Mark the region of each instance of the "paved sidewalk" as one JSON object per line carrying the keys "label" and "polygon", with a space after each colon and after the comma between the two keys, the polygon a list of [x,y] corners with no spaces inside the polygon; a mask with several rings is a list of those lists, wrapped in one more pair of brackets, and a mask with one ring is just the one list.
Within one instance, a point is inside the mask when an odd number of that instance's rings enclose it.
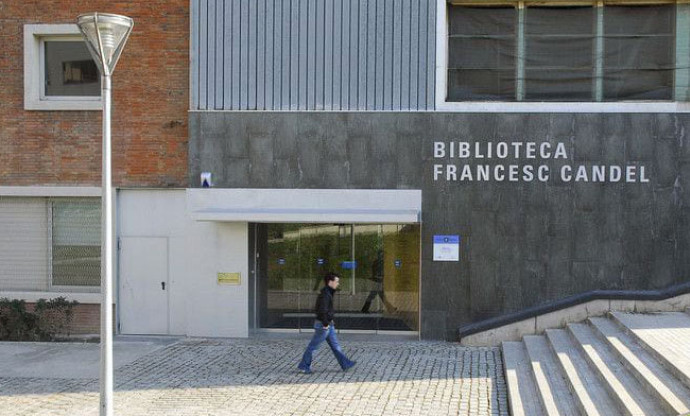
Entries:
{"label": "paved sidewalk", "polygon": [[[136,360],[120,365],[115,372],[115,414],[120,415],[361,415],[508,415],[507,400],[499,348],[469,348],[449,343],[360,341],[342,337],[343,349],[359,364],[348,372],[341,372],[326,344],[316,355],[311,376],[298,373],[295,368],[308,339],[268,339],[222,340],[188,339],[148,350]],[[34,372],[26,377],[16,375],[22,370],[14,368],[11,378],[0,372],[0,415],[94,415],[98,413],[98,380],[80,377],[56,378],[50,374],[37,377]],[[0,343],[0,358],[5,348],[17,348],[15,343]],[[75,343],[75,349],[84,347]]]}

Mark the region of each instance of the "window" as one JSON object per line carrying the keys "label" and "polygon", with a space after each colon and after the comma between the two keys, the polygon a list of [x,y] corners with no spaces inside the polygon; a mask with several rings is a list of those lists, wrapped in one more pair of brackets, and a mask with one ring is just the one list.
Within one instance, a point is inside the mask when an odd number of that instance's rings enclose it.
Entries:
{"label": "window", "polygon": [[30,110],[102,110],[100,98],[100,74],[76,26],[77,25],[24,25],[24,55],[25,109]]}
{"label": "window", "polygon": [[481,100],[512,100],[515,95],[515,67],[516,31],[517,21],[512,7],[489,8],[483,7],[451,7],[449,17],[448,98],[452,101]]}
{"label": "window", "polygon": [[50,292],[48,291],[71,292],[99,291],[101,269],[100,254],[100,198],[52,197],[12,197],[0,196],[0,290]]}
{"label": "window", "polygon": [[533,102],[672,101],[688,101],[689,78],[688,73],[688,41],[681,35],[689,30],[690,20],[687,6],[683,4],[624,4],[598,5],[534,2],[520,2],[488,7],[448,5],[447,101],[529,101]]}
{"label": "window", "polygon": [[593,7],[530,7],[525,10],[524,17],[524,68],[524,91],[518,91],[518,100],[533,101],[587,101],[592,99],[595,74],[594,57],[595,15]]}
{"label": "window", "polygon": [[51,201],[52,213],[52,241],[51,248],[52,286],[99,286],[101,273],[100,260],[100,238],[101,232],[100,205],[99,201],[84,199],[57,199]]}
{"label": "window", "polygon": [[675,67],[675,5],[666,4],[650,6],[614,6],[605,8],[604,19],[604,100],[673,100],[674,71]]}

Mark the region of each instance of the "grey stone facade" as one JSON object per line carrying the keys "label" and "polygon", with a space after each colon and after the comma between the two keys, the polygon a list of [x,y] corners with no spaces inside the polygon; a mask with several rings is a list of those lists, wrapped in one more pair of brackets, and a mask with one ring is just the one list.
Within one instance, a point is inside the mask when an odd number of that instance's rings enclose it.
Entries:
{"label": "grey stone facade", "polygon": [[[199,172],[212,171],[217,188],[304,188],[421,189],[423,201],[422,225],[421,328],[423,339],[454,339],[457,326],[544,304],[572,295],[600,289],[647,290],[664,288],[687,280],[690,263],[690,185],[690,116],[682,114],[537,114],[258,112],[190,112],[189,174],[191,186],[199,186]],[[547,181],[526,181],[520,172],[517,181],[446,180],[445,168],[449,164],[457,165],[459,180],[463,165],[519,165],[549,166],[550,175]],[[476,142],[485,149],[489,142],[524,143],[518,160],[513,153],[504,159],[434,157],[435,142]],[[460,262],[433,262],[432,239],[435,234],[457,234],[462,237]],[[552,151],[562,142],[568,157],[528,159],[524,151],[527,142],[549,142]],[[623,181],[592,182],[591,166],[623,166]],[[585,166],[590,182],[575,181],[577,166]],[[560,174],[563,165],[573,166],[571,181],[563,181]],[[637,172],[632,182],[625,182],[625,169],[629,164]],[[443,165],[444,175],[434,178],[435,164]]]}

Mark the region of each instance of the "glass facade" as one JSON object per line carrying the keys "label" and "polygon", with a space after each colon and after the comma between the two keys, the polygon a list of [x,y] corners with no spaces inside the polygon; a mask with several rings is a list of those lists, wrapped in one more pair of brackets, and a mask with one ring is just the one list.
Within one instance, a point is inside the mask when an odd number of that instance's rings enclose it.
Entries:
{"label": "glass facade", "polygon": [[259,232],[258,257],[262,259],[258,277],[259,323],[261,328],[289,328],[312,329],[314,321],[314,309],[317,297],[323,285],[323,274],[332,271],[341,277],[339,291],[335,298],[336,324],[338,329],[418,331],[419,305],[419,225],[345,224],[261,224],[265,232]]}

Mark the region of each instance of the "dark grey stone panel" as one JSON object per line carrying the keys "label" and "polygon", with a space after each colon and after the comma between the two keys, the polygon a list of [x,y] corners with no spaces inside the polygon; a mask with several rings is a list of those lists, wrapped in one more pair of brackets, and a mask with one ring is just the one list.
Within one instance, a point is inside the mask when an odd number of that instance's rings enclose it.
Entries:
{"label": "dark grey stone panel", "polygon": [[575,124],[577,127],[574,132],[573,145],[573,160],[580,162],[585,161],[596,162],[600,162],[602,158],[604,145],[598,132],[602,131],[602,124],[605,116],[598,114],[579,114],[575,116]]}
{"label": "dark grey stone panel", "polygon": [[657,120],[655,114],[636,114],[627,116],[629,125],[625,126],[627,159],[630,161],[648,161],[653,160],[655,143],[658,132],[657,129]]}
{"label": "dark grey stone panel", "polygon": [[249,139],[249,160],[251,161],[249,174],[256,183],[258,187],[272,187],[275,179],[275,175],[273,144],[273,137],[267,136],[259,135]]}
{"label": "dark grey stone panel", "polygon": [[[461,325],[552,302],[574,294],[601,289],[649,290],[688,281],[690,267],[690,116],[682,114],[511,114],[419,113],[276,113],[191,112],[189,150],[190,183],[198,186],[199,172],[212,171],[218,187],[422,189],[421,333],[427,339],[454,339],[455,330]],[[434,141],[479,143],[526,142],[565,144],[567,159],[488,158],[434,158]],[[476,166],[480,164],[547,165],[550,173],[548,181],[446,181],[445,175],[434,179],[434,165]],[[644,166],[648,182],[575,182],[561,179],[561,167],[582,165],[590,172],[593,165]],[[434,262],[432,242],[434,234],[462,235],[460,262]]]}

